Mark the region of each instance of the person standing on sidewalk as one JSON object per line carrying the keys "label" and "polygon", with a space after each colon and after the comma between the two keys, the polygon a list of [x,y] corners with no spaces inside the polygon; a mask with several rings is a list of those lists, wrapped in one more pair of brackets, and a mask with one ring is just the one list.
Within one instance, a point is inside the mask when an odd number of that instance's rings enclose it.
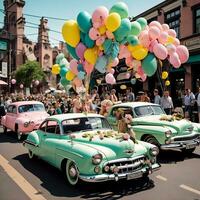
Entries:
{"label": "person standing on sidewalk", "polygon": [[154,103],[160,105],[161,103],[161,98],[159,94],[158,89],[154,89]]}
{"label": "person standing on sidewalk", "polygon": [[189,90],[191,89],[186,89],[185,92],[184,102],[185,110],[185,118],[189,118],[191,121],[192,117],[192,114],[193,108],[195,101],[195,95]]}
{"label": "person standing on sidewalk", "polygon": [[197,100],[198,112],[198,116],[199,122],[200,124],[200,86],[199,89],[197,96]]}
{"label": "person standing on sidewalk", "polygon": [[172,99],[169,95],[169,91],[164,91],[164,93],[161,99],[161,107],[163,108],[167,115],[171,115],[172,113],[173,108],[174,108],[173,104]]}

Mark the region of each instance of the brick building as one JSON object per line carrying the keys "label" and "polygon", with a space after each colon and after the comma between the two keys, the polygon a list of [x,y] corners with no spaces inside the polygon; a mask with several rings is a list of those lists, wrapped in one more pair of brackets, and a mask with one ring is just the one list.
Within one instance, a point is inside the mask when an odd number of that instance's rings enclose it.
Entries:
{"label": "brick building", "polygon": [[[138,15],[134,19],[141,17],[145,17],[149,22],[156,20],[160,22],[161,24],[166,23],[173,29],[177,32],[177,35],[183,45],[186,45],[189,50],[190,55],[189,60],[178,69],[171,68],[169,76],[171,83],[171,94],[173,98],[174,96],[175,105],[177,97],[183,95],[185,89],[190,88],[194,93],[198,91],[197,89],[200,85],[200,0],[166,0],[154,7]],[[143,85],[143,89],[149,90],[151,92],[155,87],[160,88],[160,81],[156,75],[148,79]],[[166,65],[169,63],[163,63]]]}
{"label": "brick building", "polygon": [[25,26],[26,21],[23,15],[23,8],[25,5],[25,0],[4,0],[3,4],[4,6],[4,11],[5,15],[3,28],[0,31],[0,77],[5,81],[10,82],[12,72],[18,67],[23,64],[27,60],[34,60],[38,61],[47,75],[47,84],[50,86],[55,86],[56,82],[56,77],[52,76],[51,71],[52,64],[55,62],[55,59],[59,52],[63,52],[67,53],[62,42],[61,41],[59,47],[51,47],[49,39],[49,35],[48,20],[42,17],[40,20],[40,23],[38,27],[38,40],[36,43],[31,41],[25,36],[24,32]]}

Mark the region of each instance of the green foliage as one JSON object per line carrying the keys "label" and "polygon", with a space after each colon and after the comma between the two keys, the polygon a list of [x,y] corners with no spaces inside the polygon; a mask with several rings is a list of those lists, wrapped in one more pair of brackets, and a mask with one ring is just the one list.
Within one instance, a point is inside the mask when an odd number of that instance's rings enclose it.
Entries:
{"label": "green foliage", "polygon": [[16,70],[15,77],[17,81],[17,83],[23,83],[25,87],[30,87],[31,84],[33,80],[38,80],[40,81],[45,80],[45,74],[42,69],[42,68],[38,62],[34,61],[27,61],[26,63],[22,65]]}

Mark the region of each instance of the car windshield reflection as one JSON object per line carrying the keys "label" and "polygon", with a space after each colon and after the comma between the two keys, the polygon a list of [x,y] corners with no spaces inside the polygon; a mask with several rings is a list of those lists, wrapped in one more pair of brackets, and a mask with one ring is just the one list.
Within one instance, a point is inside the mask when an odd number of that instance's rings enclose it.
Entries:
{"label": "car windshield reflection", "polygon": [[62,121],[62,125],[64,134],[67,134],[75,132],[82,132],[94,130],[105,129],[111,129],[111,128],[106,119],[97,117],[84,117],[86,118],[72,119],[67,119]]}
{"label": "car windshield reflection", "polygon": [[27,105],[23,105],[19,106],[18,110],[20,114],[21,113],[28,112],[41,111],[45,111],[44,105],[40,104],[29,104]]}
{"label": "car windshield reflection", "polygon": [[160,115],[165,114],[165,113],[159,105],[149,105],[147,106],[142,106],[136,107],[135,106],[134,111],[136,115],[136,117],[139,117],[153,115]]}

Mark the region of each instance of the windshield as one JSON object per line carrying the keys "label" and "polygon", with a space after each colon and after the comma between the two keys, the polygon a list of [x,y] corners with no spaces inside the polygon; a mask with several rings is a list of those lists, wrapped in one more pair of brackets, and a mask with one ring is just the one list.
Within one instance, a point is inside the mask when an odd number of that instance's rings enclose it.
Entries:
{"label": "windshield", "polygon": [[135,106],[134,111],[137,117],[139,117],[151,115],[158,115],[165,114],[165,113],[159,105],[150,105],[146,106],[142,106],[136,107]]}
{"label": "windshield", "polygon": [[76,132],[83,131],[95,130],[104,129],[112,129],[105,118],[97,117],[86,117],[84,118],[74,119],[70,119],[64,120],[62,121],[62,125],[64,133],[64,134]]}
{"label": "windshield", "polygon": [[44,105],[42,104],[27,104],[29,105],[25,105],[19,106],[18,111],[20,113],[28,112],[41,111],[45,111]]}

